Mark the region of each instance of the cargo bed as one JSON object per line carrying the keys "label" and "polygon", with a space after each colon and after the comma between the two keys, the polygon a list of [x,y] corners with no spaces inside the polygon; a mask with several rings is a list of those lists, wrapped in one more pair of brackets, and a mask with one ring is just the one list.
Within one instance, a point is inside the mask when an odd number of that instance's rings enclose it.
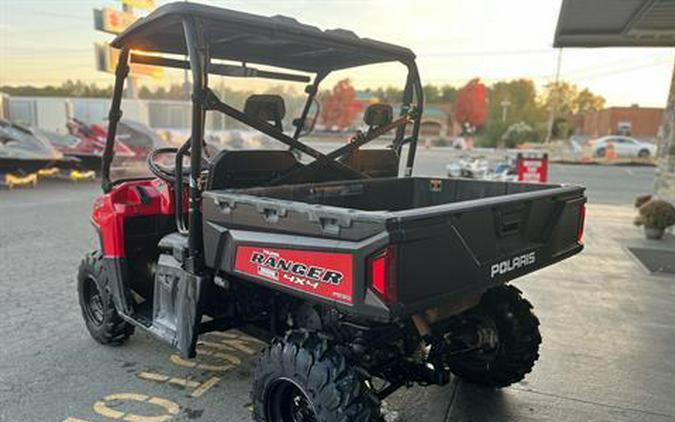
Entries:
{"label": "cargo bed", "polygon": [[[203,201],[205,253],[207,265],[224,273],[339,306],[346,311],[385,320],[397,315],[413,313],[479,293],[493,285],[502,283],[553,263],[579,252],[583,247],[579,239],[586,199],[583,187],[469,180],[412,177],[379,179],[204,192]],[[371,269],[372,259],[388,246],[393,246],[395,253],[392,263],[391,296],[386,298],[373,292]],[[312,273],[314,279],[291,274],[290,267],[279,266],[278,260],[285,264],[301,262],[299,269],[320,268]],[[335,268],[344,275],[338,286],[323,282],[322,273]]]}

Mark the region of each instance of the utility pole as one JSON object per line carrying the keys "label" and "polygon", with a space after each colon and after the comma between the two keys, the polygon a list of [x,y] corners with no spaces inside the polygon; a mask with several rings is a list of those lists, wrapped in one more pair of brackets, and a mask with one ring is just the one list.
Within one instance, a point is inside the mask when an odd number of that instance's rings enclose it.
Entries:
{"label": "utility pole", "polygon": [[547,137],[545,141],[547,143],[551,141],[553,134],[554,125],[559,99],[560,91],[559,82],[561,66],[562,58],[562,53],[563,49],[559,47],[558,52],[554,86],[554,90],[552,93],[550,113],[548,127]]}

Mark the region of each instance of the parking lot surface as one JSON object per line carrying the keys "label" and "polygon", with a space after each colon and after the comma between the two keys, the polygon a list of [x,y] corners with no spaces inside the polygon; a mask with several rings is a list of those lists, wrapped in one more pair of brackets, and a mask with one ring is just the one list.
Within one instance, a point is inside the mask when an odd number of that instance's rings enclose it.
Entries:
{"label": "parking lot surface", "polygon": [[[246,421],[251,419],[249,394],[254,356],[263,345],[236,331],[204,335],[197,360],[182,360],[170,348],[139,332],[123,347],[103,347],[91,340],[80,317],[74,278],[81,257],[97,245],[89,218],[92,201],[100,191],[95,183],[46,182],[31,190],[0,191],[0,363],[0,422],[46,421]],[[551,181],[587,184],[590,200],[585,239],[587,249],[579,256],[516,281],[532,304],[541,322],[543,341],[540,360],[525,381],[501,391],[481,389],[455,379],[446,387],[402,389],[386,401],[388,421],[675,421],[675,299],[675,278],[649,275],[623,248],[623,239],[640,234],[631,224],[633,211],[629,206],[635,196],[650,191],[653,169],[640,167],[552,166]],[[419,151],[417,174],[442,176],[447,159],[444,151]]]}

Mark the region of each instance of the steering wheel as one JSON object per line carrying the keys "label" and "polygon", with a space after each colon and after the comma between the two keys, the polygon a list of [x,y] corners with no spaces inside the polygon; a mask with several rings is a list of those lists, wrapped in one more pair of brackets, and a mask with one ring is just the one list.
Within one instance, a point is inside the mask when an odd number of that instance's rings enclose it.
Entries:
{"label": "steering wheel", "polygon": [[[150,152],[147,158],[147,165],[149,169],[155,176],[164,181],[172,184],[176,182],[175,161],[176,154],[187,155],[189,144],[189,139],[181,148],[171,147],[163,147],[157,148]],[[191,170],[189,165],[182,167],[181,176],[184,180],[188,178]],[[162,155],[174,155],[171,160],[161,160],[157,159]],[[201,169],[209,166],[209,161],[202,157]],[[172,163],[167,165],[166,161]]]}

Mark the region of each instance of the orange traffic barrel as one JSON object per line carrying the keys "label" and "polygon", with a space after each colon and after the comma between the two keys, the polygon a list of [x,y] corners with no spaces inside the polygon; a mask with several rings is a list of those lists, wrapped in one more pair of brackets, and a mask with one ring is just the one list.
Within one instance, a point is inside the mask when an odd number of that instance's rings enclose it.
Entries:
{"label": "orange traffic barrel", "polygon": [[615,159],[616,157],[616,152],[614,146],[612,142],[608,142],[606,146],[606,153],[605,155],[606,159],[610,161]]}

